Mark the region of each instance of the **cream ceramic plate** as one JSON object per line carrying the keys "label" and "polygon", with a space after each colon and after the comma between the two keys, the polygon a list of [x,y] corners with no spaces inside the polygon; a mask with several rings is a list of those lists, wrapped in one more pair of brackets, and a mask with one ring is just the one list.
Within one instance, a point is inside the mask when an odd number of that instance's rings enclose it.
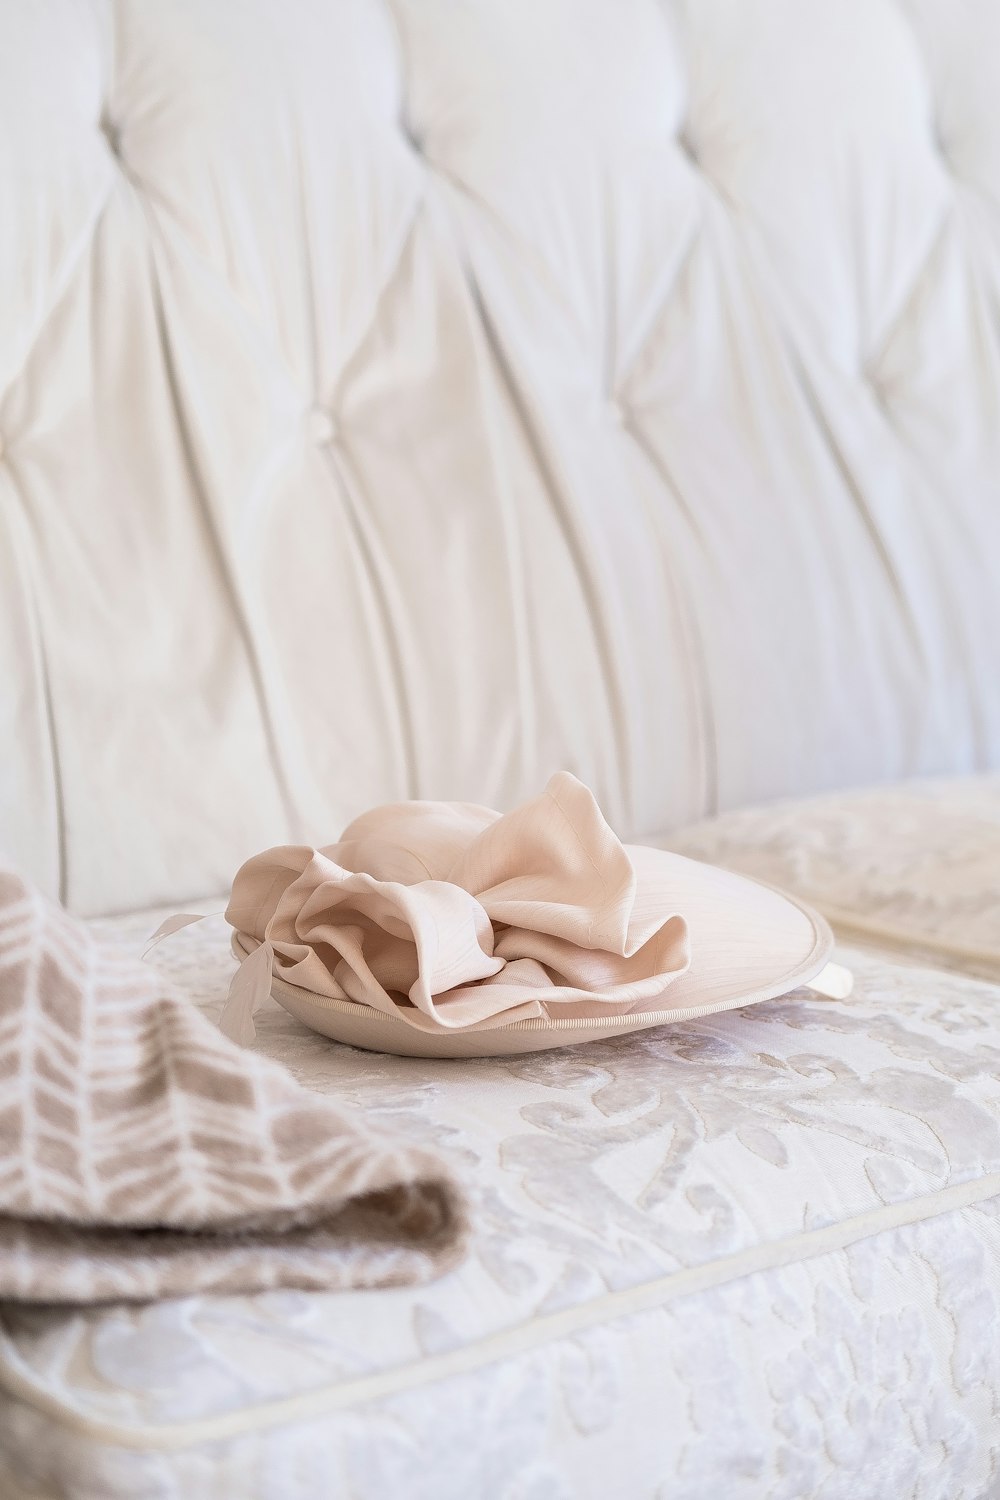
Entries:
{"label": "cream ceramic plate", "polygon": [[[280,1005],[314,1031],[350,1046],[399,1055],[442,1058],[514,1055],[589,1042],[750,1005],[780,996],[800,986],[808,986],[828,998],[840,998],[850,992],[850,975],[827,960],[834,942],[827,923],[809,908],[783,894],[781,899],[795,905],[810,924],[814,940],[808,952],[793,970],[785,969],[769,983],[707,1004],[683,1003],[686,976],[672,984],[670,994],[675,1003],[668,1008],[586,1019],[534,1018],[483,1029],[427,1032],[393,1016],[358,1003],[321,996],[273,976],[270,994]],[[242,962],[257,945],[240,934],[233,934],[232,946],[235,956]]]}

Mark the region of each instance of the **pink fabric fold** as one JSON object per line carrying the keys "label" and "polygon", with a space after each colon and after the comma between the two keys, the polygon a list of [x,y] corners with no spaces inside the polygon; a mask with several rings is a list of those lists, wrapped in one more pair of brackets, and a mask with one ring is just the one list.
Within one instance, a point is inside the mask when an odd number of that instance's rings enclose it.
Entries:
{"label": "pink fabric fold", "polygon": [[648,1005],[690,966],[689,931],[683,915],[666,907],[656,865],[637,864],[607,824],[591,792],[569,773],[554,774],[542,795],[505,816],[473,804],[413,802],[376,808],[354,821],[336,844],[320,850],[295,845],[271,849],[249,860],[236,875],[226,917],[250,947],[267,944],[276,975],[313,993],[387,1012],[422,1030],[484,1027],[558,1013],[578,1017]]}

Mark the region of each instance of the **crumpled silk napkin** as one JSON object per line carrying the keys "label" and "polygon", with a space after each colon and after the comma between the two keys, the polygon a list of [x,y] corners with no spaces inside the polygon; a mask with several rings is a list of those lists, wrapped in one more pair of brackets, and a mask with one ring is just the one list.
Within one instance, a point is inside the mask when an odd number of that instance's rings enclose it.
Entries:
{"label": "crumpled silk napkin", "polygon": [[306,1091],[277,1063],[234,1047],[196,1008],[122,948],[104,943],[0,861],[0,1300],[76,1303],[290,1287],[321,1289],[391,1285],[423,1280],[444,1270],[462,1254],[467,1228],[463,1197],[443,1160],[431,1150],[380,1133],[329,1098]]}
{"label": "crumpled silk napkin", "polygon": [[683,914],[665,908],[658,864],[626,849],[605,821],[591,791],[573,776],[562,771],[551,778],[542,795],[505,815],[471,803],[411,802],[375,808],[350,824],[337,844],[318,850],[300,846],[275,847],[247,861],[236,875],[225,917],[250,947],[258,945],[238,975],[222,1026],[241,1041],[253,1039],[252,1010],[269,989],[271,972],[309,992],[386,1011],[421,1030],[488,1027],[541,1016],[583,1017],[630,1009],[660,995],[691,963],[689,932]]}

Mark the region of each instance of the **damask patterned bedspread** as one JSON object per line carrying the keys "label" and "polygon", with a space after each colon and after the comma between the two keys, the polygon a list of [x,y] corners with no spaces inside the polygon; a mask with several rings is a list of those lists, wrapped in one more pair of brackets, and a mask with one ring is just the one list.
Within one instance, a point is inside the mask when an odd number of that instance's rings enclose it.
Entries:
{"label": "damask patterned bedspread", "polygon": [[[466,1264],[431,1286],[393,1292],[182,1299],[144,1307],[75,1312],[6,1308],[0,1315],[0,1494],[7,1500],[386,1500],[577,1500],[615,1495],[634,1500],[981,1500],[1000,1493],[1000,989],[987,982],[843,950],[857,977],[848,1002],[794,997],[575,1050],[483,1061],[414,1060],[354,1052],[307,1032],[275,1005],[260,1016],[260,1044],[307,1082],[452,1155],[474,1198],[476,1240]],[[224,927],[217,918],[162,945],[154,959],[194,1002],[217,1014],[232,970]],[[101,926],[138,945],[160,914]]]}

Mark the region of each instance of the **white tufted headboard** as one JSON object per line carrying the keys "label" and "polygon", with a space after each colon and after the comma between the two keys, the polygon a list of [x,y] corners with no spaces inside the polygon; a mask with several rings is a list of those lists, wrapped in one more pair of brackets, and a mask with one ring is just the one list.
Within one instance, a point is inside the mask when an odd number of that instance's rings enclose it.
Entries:
{"label": "white tufted headboard", "polygon": [[79,910],[100,911],[221,890],[247,854],[279,840],[330,841],[361,807],[395,796],[447,796],[510,805],[563,765],[592,782],[624,836],[655,832],[722,806],[847,783],[1000,764],[1000,4],[982,0],[382,0],[0,0],[0,741],[0,844]]}

